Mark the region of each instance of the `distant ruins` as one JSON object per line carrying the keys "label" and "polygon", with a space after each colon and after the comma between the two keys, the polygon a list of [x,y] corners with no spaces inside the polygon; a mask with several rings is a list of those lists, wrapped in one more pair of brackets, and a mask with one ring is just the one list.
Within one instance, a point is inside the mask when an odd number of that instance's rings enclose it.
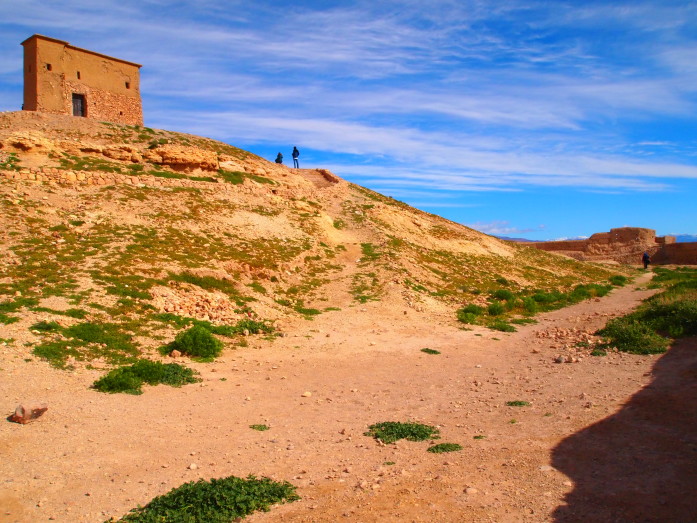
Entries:
{"label": "distant ruins", "polygon": [[67,42],[35,34],[20,44],[24,47],[24,99],[23,110],[69,115],[129,125],[143,125],[142,105],[139,88],[139,73],[141,65],[75,47]]}
{"label": "distant ruins", "polygon": [[581,240],[534,242],[527,244],[539,249],[553,252],[571,257],[581,261],[605,261],[609,260],[625,264],[640,264],[643,252],[648,251],[651,256],[652,263],[662,264],[692,265],[697,264],[697,243],[676,243],[676,239],[672,236],[656,237],[655,230],[643,228],[625,227],[612,229],[608,232],[596,233],[587,239]]}

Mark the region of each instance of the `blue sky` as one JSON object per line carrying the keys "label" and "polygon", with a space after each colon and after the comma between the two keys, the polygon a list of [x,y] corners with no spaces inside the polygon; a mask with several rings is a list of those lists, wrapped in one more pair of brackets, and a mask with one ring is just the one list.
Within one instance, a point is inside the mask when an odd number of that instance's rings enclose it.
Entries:
{"label": "blue sky", "polygon": [[289,162],[293,144],[301,149],[301,167],[325,167],[345,178],[420,208],[489,233],[543,239],[584,236],[622,226],[650,227],[660,234],[697,233],[697,1],[505,1],[464,0],[298,1],[294,2],[215,0],[179,1],[149,0],[3,1],[0,22],[0,111],[17,110],[22,104],[22,41],[34,32],[65,40],[74,45],[142,64],[141,87],[146,125],[214,137],[273,160],[279,150]]}

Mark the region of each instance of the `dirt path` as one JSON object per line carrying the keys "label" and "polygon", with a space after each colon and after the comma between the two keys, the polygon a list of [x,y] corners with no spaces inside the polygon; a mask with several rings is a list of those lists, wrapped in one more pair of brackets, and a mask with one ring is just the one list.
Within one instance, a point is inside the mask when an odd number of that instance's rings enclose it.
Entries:
{"label": "dirt path", "polygon": [[[3,354],[0,393],[8,413],[18,402],[33,398],[47,401],[50,409],[42,419],[28,426],[0,423],[0,522],[104,521],[192,479],[229,476],[264,475],[296,484],[303,500],[249,517],[249,521],[553,521],[563,521],[622,520],[626,503],[641,484],[653,486],[654,504],[670,512],[673,473],[684,495],[683,508],[695,503],[688,490],[697,447],[679,410],[646,419],[623,415],[635,402],[656,402],[655,396],[644,399],[657,358],[615,354],[604,357],[584,357],[576,363],[553,363],[557,354],[575,353],[562,338],[573,329],[594,331],[611,316],[631,309],[651,291],[636,291],[635,285],[613,291],[608,297],[539,316],[539,322],[510,335],[484,330],[462,331],[448,318],[434,319],[399,310],[384,312],[378,302],[348,311],[327,313],[273,343],[253,342],[249,348],[229,352],[214,364],[198,365],[204,383],[177,389],[162,386],[147,389],[142,396],[104,395],[87,388],[100,375],[94,371],[61,372],[17,355]],[[372,422],[410,420],[440,426],[442,441],[462,444],[464,451],[447,454],[427,453],[429,442],[405,442],[384,446],[362,434]],[[595,462],[604,463],[598,473],[605,484],[620,470],[626,475],[634,468],[656,481],[637,482],[605,500],[599,512],[591,512],[597,490]],[[691,357],[696,351],[669,351],[660,378],[660,394],[669,394],[678,359]],[[621,444],[652,422],[651,441],[679,441],[665,450],[644,439],[629,447]],[[689,449],[691,470],[652,466]],[[611,447],[595,444],[599,428],[613,424]],[[651,520],[651,500],[644,499],[642,517]],[[645,443],[652,458],[638,461],[636,457]],[[249,425],[265,423],[272,428],[264,433],[249,429]],[[507,407],[511,400],[529,401],[530,407]],[[420,348],[438,349],[441,355],[427,355]],[[691,409],[695,407],[694,385],[690,385]],[[659,425],[671,418],[665,433]]]}

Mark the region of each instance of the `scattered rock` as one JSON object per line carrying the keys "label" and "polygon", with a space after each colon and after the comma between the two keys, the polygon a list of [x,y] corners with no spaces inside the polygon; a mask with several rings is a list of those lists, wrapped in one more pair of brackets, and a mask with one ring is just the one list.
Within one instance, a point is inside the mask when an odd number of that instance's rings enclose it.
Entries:
{"label": "scattered rock", "polygon": [[197,464],[195,463],[191,463],[188,467],[188,469],[193,470],[197,470],[199,468]]}
{"label": "scattered rock", "polygon": [[178,350],[175,349],[170,352],[170,357],[175,358],[181,357],[182,353]]}
{"label": "scattered rock", "polygon": [[478,489],[471,487],[467,487],[464,492],[469,495],[476,494],[479,492]]}
{"label": "scattered rock", "polygon": [[29,403],[25,404],[21,404],[17,406],[14,413],[9,417],[10,421],[22,424],[26,424],[36,419],[45,413],[49,407],[44,403]]}
{"label": "scattered rock", "polygon": [[305,392],[301,394],[302,397],[311,397],[312,395],[312,393],[308,391]]}

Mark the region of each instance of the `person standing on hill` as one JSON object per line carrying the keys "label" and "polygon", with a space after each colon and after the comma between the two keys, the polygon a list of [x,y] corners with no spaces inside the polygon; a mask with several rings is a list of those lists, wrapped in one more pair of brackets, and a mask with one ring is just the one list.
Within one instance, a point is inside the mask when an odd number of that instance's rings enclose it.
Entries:
{"label": "person standing on hill", "polygon": [[283,162],[283,157],[282,153],[279,152],[275,160],[275,163],[280,164],[284,163]]}
{"label": "person standing on hill", "polygon": [[649,264],[651,263],[650,257],[647,251],[645,251],[642,256],[642,260],[644,268],[645,269],[647,269]]}
{"label": "person standing on hill", "polygon": [[296,146],[294,146],[293,150],[292,155],[294,166],[295,168],[299,168],[299,163],[298,158],[300,153]]}

